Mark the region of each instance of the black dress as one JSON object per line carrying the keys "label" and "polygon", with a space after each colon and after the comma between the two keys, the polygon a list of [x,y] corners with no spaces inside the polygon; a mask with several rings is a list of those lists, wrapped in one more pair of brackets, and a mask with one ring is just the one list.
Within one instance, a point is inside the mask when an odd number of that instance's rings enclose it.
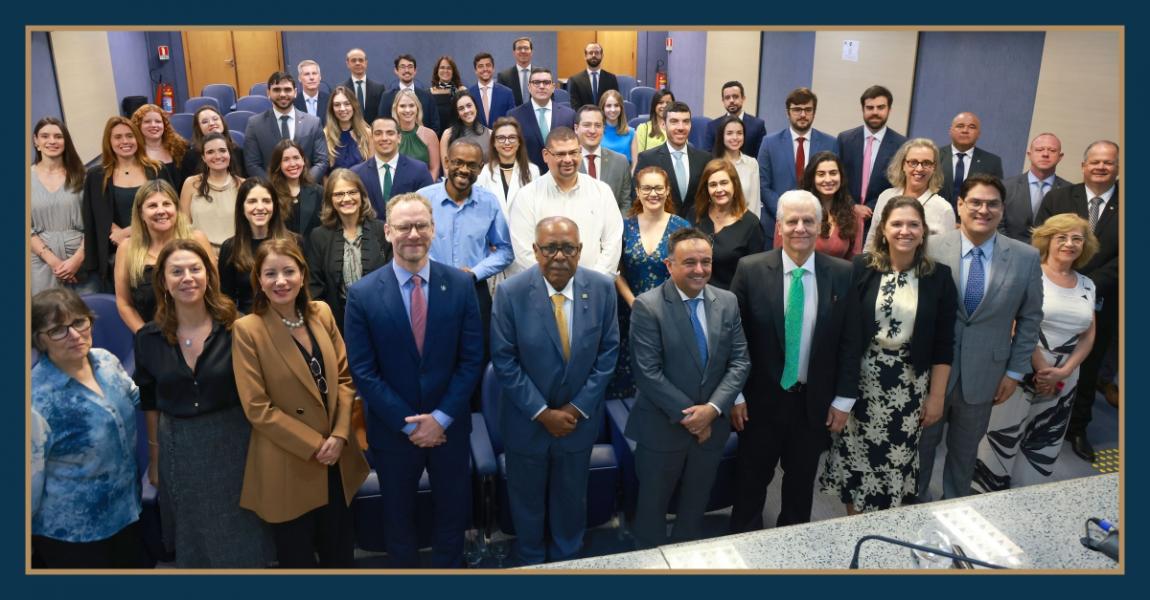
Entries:
{"label": "black dress", "polygon": [[454,106],[455,93],[440,94],[432,93],[431,94],[435,101],[439,119],[439,128],[436,132],[440,137],[443,132],[448,130],[457,121],[457,117]]}
{"label": "black dress", "polygon": [[[244,314],[251,313],[253,302],[254,292],[251,286],[250,271],[240,271],[232,262],[235,252],[235,237],[226,240],[221,244],[218,263],[218,268],[220,276],[220,291],[232,299],[235,303],[238,311]],[[253,258],[259,246],[264,240],[250,239],[251,254]]]}
{"label": "black dress", "polygon": [[144,271],[143,276],[137,285],[130,289],[130,296],[132,304],[144,322],[147,323],[153,320],[157,306],[153,283],[153,278],[155,269],[155,265],[146,265]]}
{"label": "black dress", "polygon": [[710,284],[725,290],[729,289],[739,260],[745,256],[763,251],[765,247],[765,238],[758,217],[747,210],[739,220],[724,228],[718,234],[714,234],[714,225],[709,217],[705,217],[697,223],[699,229],[713,237],[713,268]]}

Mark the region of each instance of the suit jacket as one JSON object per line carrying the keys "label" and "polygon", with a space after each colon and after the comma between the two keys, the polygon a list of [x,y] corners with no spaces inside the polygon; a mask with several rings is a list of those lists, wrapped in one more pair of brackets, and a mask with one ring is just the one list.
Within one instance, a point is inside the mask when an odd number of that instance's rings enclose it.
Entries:
{"label": "suit jacket", "polygon": [[598,84],[598,97],[592,94],[591,77],[585,69],[568,78],[566,88],[570,95],[570,106],[576,110],[586,104],[598,105],[599,99],[606,90],[619,90],[618,81],[616,75],[601,69],[599,73]]}
{"label": "suit jacket", "polygon": [[699,353],[691,319],[673,281],[669,280],[662,285],[638,296],[632,306],[630,334],[631,363],[638,391],[626,428],[626,437],[659,452],[685,451],[698,441],[680,423],[684,417],[682,409],[711,402],[724,413],[713,421],[711,437],[703,444],[705,450],[721,452],[728,440],[730,429],[729,412],[746,381],[750,371],[750,361],[736,297],[730,292],[708,285],[703,292],[703,306],[706,314],[708,359],[705,366]]}
{"label": "suit jacket", "polygon": [[[629,161],[626,157],[601,145],[600,148],[601,155],[597,162],[597,172],[599,180],[609,185],[623,215],[627,213],[632,203],[631,199],[632,189],[632,179]],[[581,158],[578,172],[587,173],[585,160]]]}
{"label": "suit jacket", "polygon": [[386,203],[392,197],[398,194],[413,192],[433,183],[427,165],[422,161],[399,154],[392,180],[391,196],[383,198],[382,184],[378,172],[378,162],[375,156],[350,169],[360,177],[367,189],[370,201],[380,220],[385,220],[386,212]]}
{"label": "suit jacket", "polygon": [[468,273],[431,261],[427,295],[427,318],[423,354],[418,352],[392,262],[366,275],[348,289],[344,328],[348,331],[348,360],[357,391],[365,403],[368,441],[371,447],[386,447],[387,440],[408,443],[403,431],[406,417],[438,410],[454,419],[447,429],[447,436],[467,435],[470,431],[469,401],[481,374],[483,355],[483,337],[474,280]]}
{"label": "suit jacket", "polygon": [[[503,389],[500,411],[501,432],[506,448],[519,453],[535,455],[545,454],[552,444],[568,452],[586,450],[595,443],[604,420],[604,393],[613,375],[619,348],[616,297],[613,281],[602,274],[581,267],[576,270],[573,283],[574,301],[571,317],[570,360],[565,362],[547,285],[537,265],[503,281],[495,297],[491,320],[491,362]],[[558,408],[570,402],[589,418],[580,420],[575,430],[567,436],[554,439],[542,425],[531,419],[544,407]]]}
{"label": "suit jacket", "polygon": [[325,376],[329,384],[326,398],[322,398],[305,360],[275,310],[245,316],[235,322],[233,333],[233,363],[240,400],[252,428],[240,505],[255,512],[265,521],[275,523],[291,520],[311,510],[328,504],[328,468],[313,458],[327,437],[338,436],[348,441],[339,461],[345,502],[348,506],[370,470],[352,431],[352,404],[356,392],[349,373],[344,343],[329,307],[321,302],[312,302],[307,325],[315,337],[315,348],[322,354]]}
{"label": "suit jacket", "polygon": [[[976,146],[972,155],[967,155],[964,178],[975,173],[992,174],[1000,179],[1004,177],[1001,157]],[[952,206],[957,207],[958,190],[953,190],[954,183],[953,146],[949,144],[940,148],[940,166],[944,175],[944,183],[938,194],[950,202]]]}
{"label": "suit jacket", "polygon": [[[326,124],[327,108],[330,97],[330,93],[321,88],[318,92],[317,101],[317,107],[318,115],[313,115],[320,119],[321,124]],[[307,107],[304,95],[301,89],[295,99],[294,104],[297,110],[302,112],[306,112]]]}
{"label": "suit jacket", "polygon": [[[529,160],[539,168],[541,174],[546,174],[548,168],[542,157],[542,151],[546,143],[538,126],[538,118],[533,102],[528,102],[511,110],[508,115],[518,121],[523,131],[524,139]],[[552,100],[551,105],[551,120],[550,129],[552,130],[558,127],[566,127],[573,128],[576,114],[574,110]]]}
{"label": "suit jacket", "polygon": [[[518,64],[514,64],[509,67],[497,73],[497,83],[501,84],[508,88],[512,91],[514,100],[515,106],[519,106],[531,98],[530,96],[524,97],[520,79]],[[532,68],[538,65],[532,64]]]}
{"label": "suit jacket", "polygon": [[[1116,311],[1119,301],[1118,270],[1119,262],[1119,185],[1116,181],[1114,193],[1100,215],[1094,231],[1100,243],[1099,250],[1091,260],[1078,271],[1091,278],[1097,289],[1097,293],[1103,300],[1103,312]],[[1034,220],[1035,225],[1041,225],[1051,216],[1062,213],[1074,213],[1088,220],[1089,216],[1087,192],[1083,183],[1052,190],[1046,194]]]}
{"label": "suit jacket", "polygon": [[[323,201],[323,186],[314,183],[301,185],[298,201],[293,210],[291,216],[285,219],[285,225],[289,230],[299,235],[302,241],[307,239],[311,231],[320,225],[320,217]],[[342,310],[337,315],[337,320],[342,318]]]}
{"label": "suit jacket", "polygon": [[[796,180],[794,148],[789,127],[769,135],[764,139],[757,155],[759,165],[762,212],[760,216],[764,231],[773,238],[775,228],[778,199],[781,194],[789,190],[799,189],[801,182]],[[839,142],[830,135],[812,128],[808,133],[804,151],[809,165],[809,159],[819,152],[828,151],[840,154]]]}
{"label": "suit jacket", "polygon": [[[108,185],[104,184],[105,171],[101,165],[96,165],[87,170],[84,183],[81,204],[82,216],[84,227],[84,240],[85,250],[83,270],[96,273],[101,280],[110,280],[113,254],[109,237],[114,219],[114,200],[111,189],[112,179],[108,178]],[[157,171],[146,170],[147,179],[163,179],[171,183],[171,172],[167,168]]]}
{"label": "suit jacket", "polygon": [[[280,123],[274,109],[268,110],[249,119],[245,133],[244,148],[245,162],[248,176],[268,177],[268,167],[275,147],[281,139]],[[309,172],[313,181],[322,181],[327,171],[328,158],[326,142],[323,131],[323,126],[318,118],[298,110],[295,110],[295,133],[293,139],[300,145],[309,166]]]}
{"label": "suit jacket", "polygon": [[933,238],[928,249],[929,257],[950,268],[956,291],[955,353],[947,391],[948,397],[961,378],[963,400],[968,404],[990,403],[1006,370],[1024,374],[1032,372],[1031,357],[1037,343],[1042,319],[1043,285],[1038,250],[1002,235],[996,235],[991,267],[990,279],[986,282],[984,296],[973,315],[968,314],[961,298],[964,293],[962,282],[962,231],[956,229]]}
{"label": "suit jacket", "polygon": [[[765,121],[748,113],[744,112],[742,118],[744,125],[744,137],[743,154],[753,157],[758,157],[762,143],[766,135]],[[717,135],[718,124],[722,117],[712,120],[707,126],[704,139],[704,149],[709,150],[713,149]]]}
{"label": "suit jacket", "polygon": [[[1031,243],[1031,229],[1034,225],[1034,210],[1031,204],[1031,196],[1029,178],[1029,170],[1003,181],[1006,193],[1003,199],[1005,205],[1003,218],[999,226],[999,232],[1027,244]],[[1056,175],[1052,186],[1046,193],[1072,185],[1066,180]]]}
{"label": "suit jacket", "polygon": [[[952,364],[954,351],[954,337],[957,303],[957,292],[950,268],[944,264],[936,264],[934,270],[928,275],[919,278],[917,307],[910,345],[911,364],[918,375],[928,372],[934,364]],[[866,265],[866,255],[860,254],[853,257],[853,273],[852,277],[859,300],[860,314],[861,338],[864,349],[878,333],[878,322],[875,317],[875,309],[883,273]]]}
{"label": "suit jacket", "polygon": [[[817,428],[824,427],[831,403],[836,396],[857,398],[861,352],[858,303],[851,284],[851,264],[846,261],[815,252],[815,274],[817,290],[817,312],[809,353],[809,367],[806,392],[806,411],[809,426]],[[778,415],[781,408],[777,405],[785,359],[785,311],[782,252],[781,248],[741,258],[730,289],[738,299],[752,366],[745,391],[749,417]]]}
{"label": "suit jacket", "polygon": [[490,103],[491,107],[491,115],[486,114],[483,106],[481,92],[477,83],[467,88],[476,103],[477,119],[488,128],[492,128],[493,123],[499,118],[508,114],[517,104],[512,90],[506,86],[496,82],[492,84]]}
{"label": "suit jacket", "polygon": [[872,171],[869,178],[866,199],[860,198],[865,140],[864,125],[842,132],[838,135],[837,139],[851,194],[856,202],[864,202],[870,208],[874,208],[879,194],[892,186],[886,175],[886,170],[890,160],[901,146],[906,142],[906,137],[889,128],[872,159]]}
{"label": "suit jacket", "polygon": [[[385,84],[373,81],[369,78],[365,78],[364,93],[365,99],[365,103],[362,107],[365,120],[370,128],[378,114],[377,111],[380,104],[380,99],[386,90]],[[356,93],[356,88],[352,79],[350,78],[341,84],[345,87],[350,90],[354,97]]]}
{"label": "suit jacket", "polygon": [[[338,328],[344,332],[345,294],[345,282],[343,274],[345,240],[341,228],[322,226],[314,229],[307,239],[306,256],[309,268],[309,290],[312,298],[326,302],[333,310]],[[362,224],[362,237],[360,242],[361,268],[362,275],[367,275],[390,261],[392,254],[391,244],[386,240],[382,220],[368,219]]]}
{"label": "suit jacket", "polygon": [[[442,133],[437,105],[430,91],[417,86],[413,89],[420,102],[422,110],[422,125],[436,132],[437,136]],[[384,92],[380,97],[376,111],[377,117],[392,117],[392,106],[399,89],[395,88]]]}
{"label": "suit jacket", "polygon": [[[709,153],[696,149],[688,144],[687,148],[688,158],[688,184],[684,194],[679,188],[676,178],[670,148],[667,144],[661,144],[657,147],[641,152],[638,156],[635,168],[636,173],[648,166],[656,166],[662,168],[668,175],[673,197],[677,207],[677,214],[694,223],[695,219],[694,202],[701,176],[706,164],[713,158]],[[636,194],[632,188],[632,197]]]}

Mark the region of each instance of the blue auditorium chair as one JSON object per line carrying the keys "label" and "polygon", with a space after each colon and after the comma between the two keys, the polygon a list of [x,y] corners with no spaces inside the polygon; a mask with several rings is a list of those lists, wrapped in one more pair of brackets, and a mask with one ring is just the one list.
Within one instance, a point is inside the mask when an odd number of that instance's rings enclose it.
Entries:
{"label": "blue auditorium chair", "polygon": [[639,116],[638,110],[635,104],[628,100],[623,100],[624,113],[625,117],[628,121],[635,118]]}
{"label": "blue auditorium chair", "polygon": [[706,135],[706,130],[711,120],[704,116],[691,116],[691,129],[688,140],[691,145],[695,148],[709,153],[711,148],[704,147],[704,143]]}
{"label": "blue auditorium chair", "polygon": [[255,95],[247,95],[236,100],[236,110],[250,111],[256,115],[271,109],[273,105],[270,99],[265,96]]}
{"label": "blue auditorium chair", "polygon": [[229,134],[234,144],[242,149],[245,139],[244,130],[234,130],[229,127]]}
{"label": "blue auditorium chair", "polygon": [[267,84],[264,82],[260,82],[252,85],[249,89],[248,95],[256,96],[260,96],[267,97]]}
{"label": "blue auditorium chair", "polygon": [[221,115],[225,113],[221,108],[219,103],[214,97],[199,96],[188,98],[184,105],[184,112],[193,113],[193,114],[201,107],[205,105],[213,106]]}
{"label": "blue auditorium chair", "polygon": [[628,123],[631,128],[637,128],[641,124],[646,122],[650,120],[649,115],[644,114],[637,117],[629,119]]}
{"label": "blue auditorium chair", "polygon": [[619,91],[623,98],[625,99],[629,98],[630,92],[637,84],[636,78],[628,75],[616,75],[619,87]]}
{"label": "blue auditorium chair", "polygon": [[241,132],[246,131],[247,122],[256,113],[246,110],[235,110],[223,116],[229,130],[233,132],[237,131]]}
{"label": "blue auditorium chair", "polygon": [[[565,89],[558,87],[556,87],[553,93],[553,99],[555,102],[567,104],[570,107],[570,96],[569,92]],[[576,109],[580,107],[578,107],[572,107]]]}
{"label": "blue auditorium chair", "polygon": [[169,116],[170,121],[174,130],[182,137],[190,142],[193,138],[193,133],[194,129],[193,124],[194,115],[191,113],[174,113]]}
{"label": "blue auditorium chair", "polygon": [[215,98],[222,113],[227,114],[233,110],[237,96],[236,92],[233,86],[229,84],[209,84],[204,86],[201,92],[201,96],[210,97]]}
{"label": "blue auditorium chair", "polygon": [[653,88],[645,86],[637,86],[632,89],[626,98],[635,104],[639,111],[640,115],[648,114],[651,102],[656,90]]}

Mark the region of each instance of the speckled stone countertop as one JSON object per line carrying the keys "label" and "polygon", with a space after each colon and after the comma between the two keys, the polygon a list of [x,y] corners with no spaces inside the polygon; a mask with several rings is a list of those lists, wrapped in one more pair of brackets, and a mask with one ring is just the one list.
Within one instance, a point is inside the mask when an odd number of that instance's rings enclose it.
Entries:
{"label": "speckled stone countertop", "polygon": [[[1119,474],[1108,474],[889,510],[795,526],[729,536],[635,552],[543,565],[547,569],[755,569],[812,570],[847,569],[857,540],[864,535],[880,535],[911,542],[921,528],[930,527],[943,531],[972,557],[1019,569],[1118,570],[1118,563],[1080,544],[1086,518],[1099,517],[1119,525]],[[916,569],[911,550],[871,539],[861,546],[860,569]]]}

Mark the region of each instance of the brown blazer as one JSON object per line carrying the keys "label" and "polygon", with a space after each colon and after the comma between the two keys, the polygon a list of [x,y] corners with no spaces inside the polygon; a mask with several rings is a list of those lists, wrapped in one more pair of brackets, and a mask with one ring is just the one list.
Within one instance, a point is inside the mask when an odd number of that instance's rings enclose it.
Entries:
{"label": "brown blazer", "polygon": [[355,392],[348,367],[344,343],[327,303],[314,301],[306,324],[314,334],[324,361],[324,369],[329,385],[326,410],[307,365],[287,329],[273,310],[268,310],[264,315],[250,314],[236,321],[233,330],[233,364],[240,399],[252,429],[240,505],[255,512],[268,523],[286,522],[328,503],[328,468],[313,457],[330,434],[348,440],[339,462],[344,490],[344,500],[348,505],[370,471],[362,451],[351,431],[352,404]]}

